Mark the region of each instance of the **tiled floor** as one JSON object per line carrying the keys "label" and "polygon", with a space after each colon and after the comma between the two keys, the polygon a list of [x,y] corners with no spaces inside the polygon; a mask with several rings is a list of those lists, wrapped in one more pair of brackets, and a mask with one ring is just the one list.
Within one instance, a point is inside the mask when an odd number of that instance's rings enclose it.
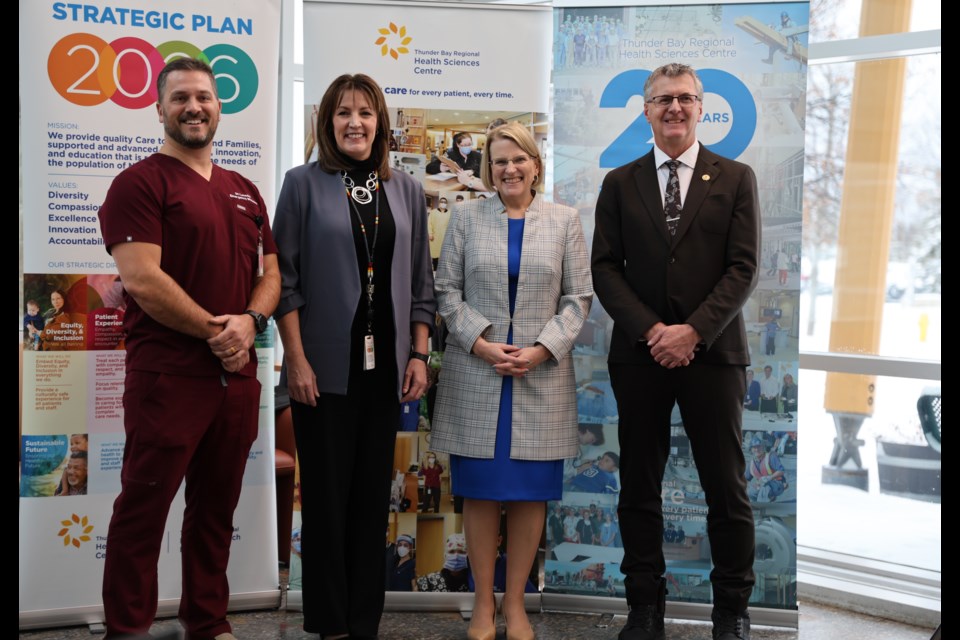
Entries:
{"label": "tiled floor", "polygon": [[[933,630],[882,620],[818,605],[800,603],[800,631],[767,627],[755,627],[752,634],[753,640],[888,640],[929,640]],[[624,621],[624,616],[548,612],[530,616],[539,640],[609,640],[615,638]],[[394,612],[385,614],[380,627],[380,640],[447,640],[464,638],[466,624],[457,613],[437,613]],[[238,640],[317,640],[319,636],[301,631],[302,615],[296,612],[264,611],[234,614],[229,616]],[[86,626],[19,633],[20,640],[84,640],[94,637]],[[710,639],[710,625],[703,623],[670,622],[667,629],[668,640]],[[153,628],[154,633],[178,629],[176,620],[164,620]],[[499,639],[505,638],[501,618]]]}

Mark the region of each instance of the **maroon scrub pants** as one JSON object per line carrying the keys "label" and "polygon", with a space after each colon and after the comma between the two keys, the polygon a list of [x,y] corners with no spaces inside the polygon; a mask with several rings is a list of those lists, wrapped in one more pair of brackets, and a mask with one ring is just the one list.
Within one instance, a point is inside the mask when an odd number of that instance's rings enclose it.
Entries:
{"label": "maroon scrub pants", "polygon": [[177,553],[176,539],[168,540],[165,525],[170,505],[184,478],[186,505],[181,533],[182,591],[179,616],[190,640],[206,639],[231,630],[226,618],[229,590],[226,573],[233,530],[233,513],[238,502],[247,457],[258,432],[260,382],[255,378],[226,374],[216,377],[192,377],[134,370],[127,373],[124,400],[126,439],[121,477],[121,492],[116,500],[108,534],[103,587],[103,598],[108,638],[146,633],[154,620],[158,598],[157,566],[159,553]]}

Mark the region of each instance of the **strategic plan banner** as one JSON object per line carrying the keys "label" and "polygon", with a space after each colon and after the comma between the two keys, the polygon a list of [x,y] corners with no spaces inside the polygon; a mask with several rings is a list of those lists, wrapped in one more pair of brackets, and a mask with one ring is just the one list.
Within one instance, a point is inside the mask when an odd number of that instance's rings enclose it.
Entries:
{"label": "strategic plan banner", "polygon": [[[224,109],[215,144],[214,161],[240,172],[257,184],[266,202],[274,202],[275,146],[280,0],[214,0],[201,3],[170,0],[160,3],[126,1],[42,2],[20,0],[19,14],[24,290],[22,368],[23,389],[19,518],[19,599],[20,627],[100,621],[100,587],[111,506],[118,492],[124,440],[122,399],[124,378],[122,283],[100,237],[97,213],[112,179],[121,171],[158,150],[164,138],[156,110],[156,76],[167,60],[180,56],[203,58],[213,67]],[[273,413],[273,340],[258,342],[259,376],[265,388],[261,400],[261,434],[252,449],[236,518],[233,551],[229,572],[233,592],[275,603],[277,595],[276,530],[267,514],[274,510]],[[171,509],[160,564],[161,611],[176,605],[180,590],[179,531],[183,510],[182,492]]]}

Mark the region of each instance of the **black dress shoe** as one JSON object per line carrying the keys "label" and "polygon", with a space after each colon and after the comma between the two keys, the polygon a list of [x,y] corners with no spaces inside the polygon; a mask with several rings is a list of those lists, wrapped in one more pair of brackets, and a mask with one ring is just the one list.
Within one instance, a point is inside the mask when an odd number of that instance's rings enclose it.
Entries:
{"label": "black dress shoe", "polygon": [[664,614],[662,609],[655,605],[640,605],[631,608],[625,625],[618,636],[618,640],[665,640],[664,621]]}
{"label": "black dress shoe", "polygon": [[712,632],[713,640],[750,640],[750,619],[749,615],[745,610],[742,614],[737,614],[727,610],[715,608],[712,613],[713,628]]}

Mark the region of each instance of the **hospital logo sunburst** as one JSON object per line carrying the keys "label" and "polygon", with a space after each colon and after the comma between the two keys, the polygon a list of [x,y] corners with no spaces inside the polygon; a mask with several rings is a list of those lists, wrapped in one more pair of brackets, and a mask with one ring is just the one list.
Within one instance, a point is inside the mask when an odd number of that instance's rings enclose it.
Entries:
{"label": "hospital logo sunburst", "polygon": [[409,53],[407,46],[412,40],[412,37],[407,35],[407,31],[405,26],[398,26],[391,22],[388,27],[384,27],[377,29],[380,36],[374,43],[380,47],[381,56],[385,56],[389,55],[396,60],[400,55]]}
{"label": "hospital logo sunburst", "polygon": [[80,549],[82,543],[90,542],[91,538],[89,534],[94,530],[94,526],[90,524],[87,516],[80,517],[76,514],[72,514],[70,518],[60,521],[61,527],[57,535],[63,539],[63,546],[73,546]]}

